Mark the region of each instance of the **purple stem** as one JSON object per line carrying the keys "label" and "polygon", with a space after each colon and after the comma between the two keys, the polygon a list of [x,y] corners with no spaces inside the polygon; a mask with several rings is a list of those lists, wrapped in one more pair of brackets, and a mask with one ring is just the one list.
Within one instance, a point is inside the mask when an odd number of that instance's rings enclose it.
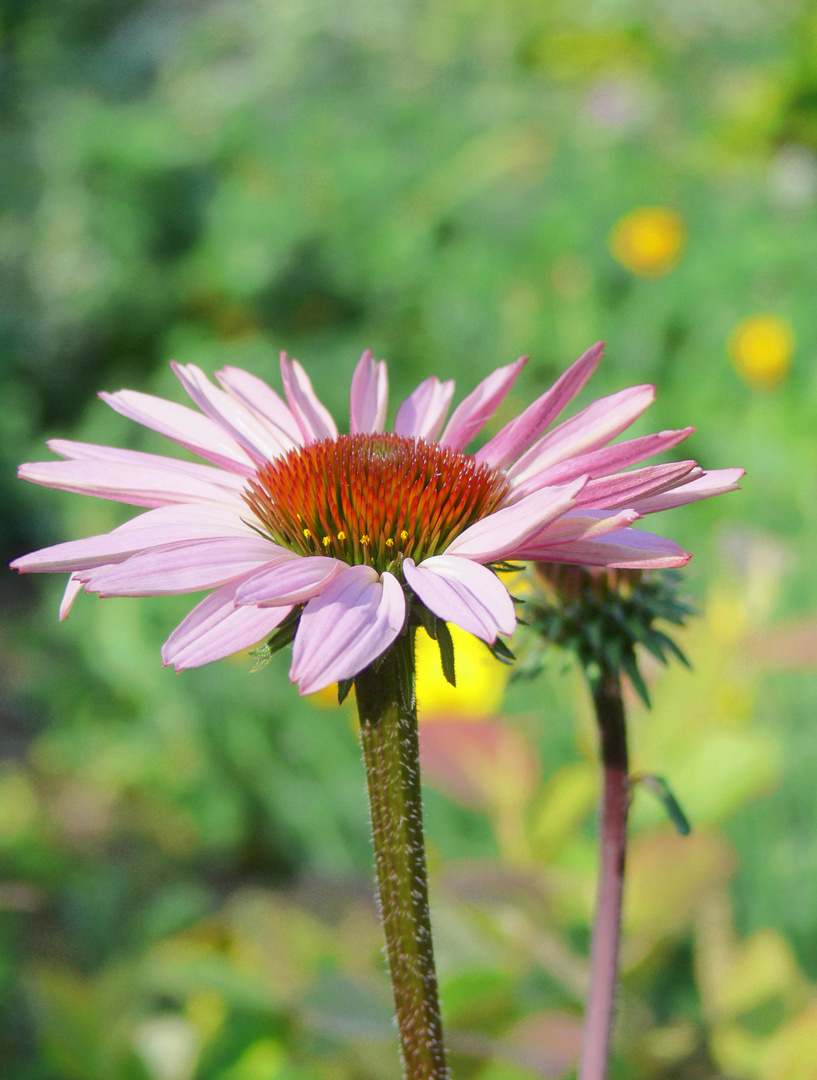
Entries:
{"label": "purple stem", "polygon": [[597,905],[591,947],[590,981],[584,1024],[578,1080],[606,1080],[615,1008],[626,846],[626,831],[629,800],[629,788],[626,725],[619,674],[605,667],[592,687],[594,704],[599,728],[603,778],[600,838],[600,863]]}

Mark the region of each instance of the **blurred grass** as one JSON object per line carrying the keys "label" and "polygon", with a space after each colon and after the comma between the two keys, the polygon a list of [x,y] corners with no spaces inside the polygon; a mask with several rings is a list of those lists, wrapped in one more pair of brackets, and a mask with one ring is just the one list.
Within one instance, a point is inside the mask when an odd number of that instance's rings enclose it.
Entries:
{"label": "blurred grass", "polygon": [[[636,919],[625,983],[617,1076],[791,1080],[813,1076],[812,1014],[817,974],[814,709],[817,493],[815,489],[817,136],[817,15],[811,2],[531,4],[288,3],[7,0],[0,10],[0,191],[0,489],[3,556],[107,529],[123,519],[122,509],[16,483],[17,462],[42,458],[48,435],[164,451],[161,441],[106,410],[93,394],[126,386],[181,399],[167,360],[244,366],[274,382],[278,348],[300,357],[335,416],[344,418],[351,367],[365,346],[388,359],[393,402],[428,374],[457,378],[460,396],[493,368],[527,352],[532,359],[494,426],[500,425],[597,338],[609,341],[606,359],[582,402],[635,381],[655,381],[659,397],[640,431],[697,424],[687,450],[707,467],[747,466],[743,492],[651,522],[696,553],[688,584],[708,613],[686,645],[697,671],[656,677],[654,713],[634,716],[634,757],[668,778],[697,822],[688,846],[671,838],[639,792],[635,813],[634,881],[644,860],[643,926]],[[3,692],[0,737],[0,984],[6,1004],[0,1052],[20,1080],[258,1080],[392,1076],[396,1064],[373,905],[363,778],[350,717],[299,699],[287,682],[285,657],[251,678],[244,658],[176,677],[159,666],[158,645],[191,605],[185,598],[97,603],[83,596],[66,624],[55,623],[61,582],[4,574],[0,614]],[[574,682],[554,672],[544,684],[510,686],[501,725],[541,756],[541,776],[515,805],[429,789],[428,822],[442,979],[458,1077],[569,1076],[570,1057],[549,1061],[542,1047],[574,1045],[594,864],[592,730]],[[666,208],[682,223],[683,247],[622,265],[613,231],[641,207]],[[750,316],[781,319],[793,349],[776,378],[759,383],[735,357],[734,334]],[[649,893],[674,859],[698,877],[694,903]],[[751,968],[755,998],[737,1002],[728,987]]]}

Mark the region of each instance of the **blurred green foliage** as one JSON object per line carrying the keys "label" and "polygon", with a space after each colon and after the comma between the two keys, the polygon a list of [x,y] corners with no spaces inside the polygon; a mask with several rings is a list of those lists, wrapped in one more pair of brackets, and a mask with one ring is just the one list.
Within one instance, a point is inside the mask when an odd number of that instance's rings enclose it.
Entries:
{"label": "blurred green foliage", "polygon": [[[126,386],[181,399],[166,361],[242,365],[274,382],[278,348],[304,360],[321,396],[341,419],[353,364],[364,346],[389,359],[394,400],[428,374],[457,378],[459,392],[523,352],[532,358],[497,423],[502,423],[597,338],[610,343],[589,398],[637,381],[656,381],[660,395],[641,431],[697,424],[688,452],[708,467],[747,466],[745,491],[650,522],[696,552],[689,585],[709,614],[682,642],[695,670],[653,676],[654,712],[633,712],[633,767],[666,775],[695,824],[691,838],[675,838],[647,794],[637,794],[616,1077],[812,1080],[817,1074],[817,861],[814,715],[816,471],[817,10],[808,0],[533,3],[271,0],[6,0],[0,7],[0,381],[0,531],[4,560],[50,542],[101,532],[122,521],[124,509],[17,484],[15,464],[43,457],[47,435],[165,451],[162,441],[107,411],[92,395]],[[14,1080],[363,1080],[396,1075],[396,1048],[374,904],[363,777],[350,714],[301,701],[287,682],[285,656],[251,678],[246,656],[177,677],[159,667],[159,643],[192,604],[187,599],[79,601],[67,624],[55,623],[60,583],[4,574],[1,614],[3,696],[0,735],[0,1056]],[[456,1077],[494,1080],[570,1076],[581,1004],[595,856],[593,739],[587,708],[571,679],[555,673],[544,683],[509,690],[501,724],[484,719],[428,726],[428,824],[437,946]],[[617,263],[607,240],[618,222],[640,206],[670,208],[684,225],[684,248],[657,274]],[[727,352],[740,320],[765,312],[785,320],[795,341],[791,372],[764,392]]]}

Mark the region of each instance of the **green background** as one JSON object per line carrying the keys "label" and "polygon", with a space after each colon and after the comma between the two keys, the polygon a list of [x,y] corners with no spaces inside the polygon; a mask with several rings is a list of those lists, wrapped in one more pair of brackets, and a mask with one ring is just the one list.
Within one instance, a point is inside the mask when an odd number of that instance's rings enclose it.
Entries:
{"label": "green background", "polygon": [[[594,340],[608,341],[606,359],[580,403],[636,382],[655,382],[659,397],[636,433],[696,424],[683,452],[710,468],[747,467],[743,491],[648,521],[695,553],[686,584],[704,613],[682,640],[695,672],[652,673],[654,712],[632,711],[635,767],[667,776],[696,826],[683,847],[644,795],[635,800],[631,906],[614,1077],[804,1080],[817,1076],[817,743],[815,736],[817,461],[817,8],[803,0],[553,3],[189,0],[6,0],[0,7],[0,350],[0,435],[3,561],[40,546],[107,530],[128,516],[126,508],[26,486],[13,479],[17,463],[45,459],[44,438],[56,436],[165,452],[163,441],[107,410],[94,392],[129,387],[183,400],[167,361],[242,365],[278,387],[277,350],[298,357],[342,427],[353,366],[364,347],[388,360],[393,405],[425,376],[456,377],[458,398],[498,365],[532,356],[492,430],[537,395]],[[187,599],[79,600],[68,622],[55,621],[62,581],[3,573],[1,618],[3,699],[0,735],[0,1053],[15,1080],[364,1080],[398,1075],[375,910],[363,778],[351,715],[300,699],[286,678],[286,656],[251,677],[246,656],[177,676],[160,667],[159,644],[193,604]],[[497,726],[443,728],[429,760],[428,820],[434,919],[455,1076],[502,1080],[569,1075],[581,1003],[594,865],[595,756],[587,703],[576,673],[555,663],[543,682],[511,685]],[[612,258],[607,238],[618,219],[639,206],[668,206],[682,216],[688,239],[678,266],[656,280],[635,276]],[[773,391],[752,389],[729,364],[727,342],[739,320],[763,312],[786,319],[796,339],[792,373]],[[443,766],[445,750],[474,767],[457,784]],[[485,731],[508,751],[482,765]]]}

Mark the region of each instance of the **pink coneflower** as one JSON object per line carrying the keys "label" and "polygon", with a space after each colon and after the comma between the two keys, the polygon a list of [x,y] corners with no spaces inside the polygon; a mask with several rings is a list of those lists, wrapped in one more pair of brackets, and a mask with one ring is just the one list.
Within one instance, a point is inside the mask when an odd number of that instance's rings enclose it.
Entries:
{"label": "pink coneflower", "polygon": [[508,560],[564,561],[599,566],[654,568],[682,565],[691,557],[672,541],[629,527],[641,515],[732,490],[743,472],[739,468],[705,473],[692,460],[620,471],[681,442],[693,429],[663,432],[607,446],[651,404],[655,388],[639,385],[601,399],[549,431],[545,430],[585,384],[601,359],[603,346],[594,345],[546,392],[472,455],[465,451],[508,392],[527,358],[492,372],[446,419],[454,384],[429,377],[398,407],[392,433],[384,433],[387,404],[387,368],[365,351],[351,381],[350,434],[340,434],[300,365],[281,354],[285,401],[261,379],[231,366],[217,373],[219,389],[194,365],[171,365],[199,411],[134,390],[100,395],[114,410],[165,435],[212,464],[206,465],[145,453],[59,440],[49,441],[49,448],[66,460],[22,465],[19,476],[35,483],[151,508],[109,533],[42,549],[12,562],[20,572],[71,572],[60,614],[64,618],[80,588],[106,596],[143,596],[212,590],[170,635],[162,650],[163,661],[179,670],[203,665],[260,642],[302,605],[289,676],[305,694],[359,673],[388,649],[406,625],[408,608],[416,603],[491,644],[515,628],[514,604],[493,568]]}

